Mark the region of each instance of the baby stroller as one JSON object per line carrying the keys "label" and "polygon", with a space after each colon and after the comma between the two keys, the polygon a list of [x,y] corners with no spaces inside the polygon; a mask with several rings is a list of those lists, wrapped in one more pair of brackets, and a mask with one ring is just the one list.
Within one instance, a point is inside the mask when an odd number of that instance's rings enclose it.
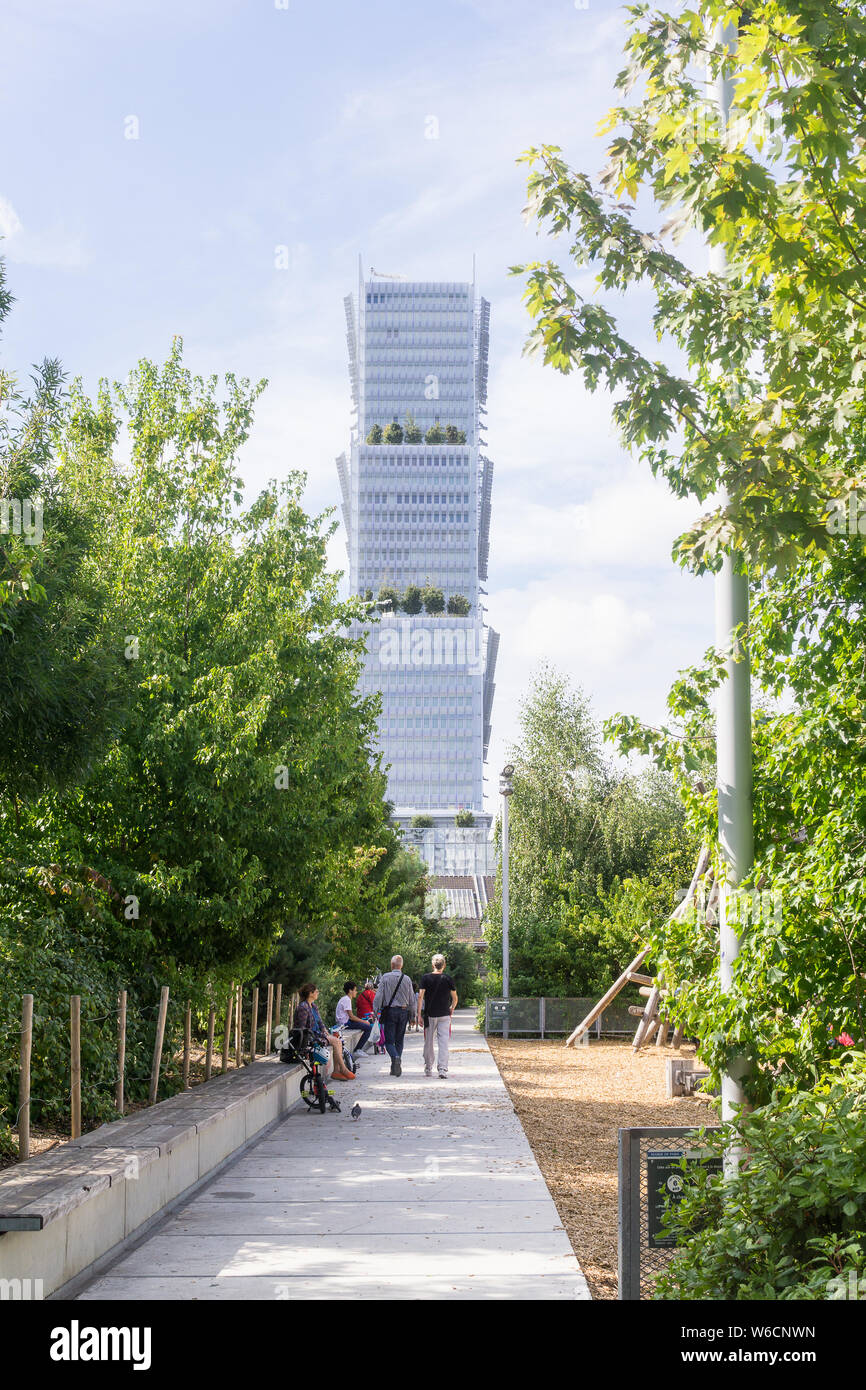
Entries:
{"label": "baby stroller", "polygon": [[313,1038],[309,1029],[292,1028],[289,1033],[287,1045],[280,1050],[280,1061],[286,1064],[301,1063],[305,1072],[300,1084],[300,1094],[310,1113],[325,1113],[327,1109],[340,1112],[340,1104],[328,1089],[320,1069],[326,1065],[328,1060],[327,1049]]}

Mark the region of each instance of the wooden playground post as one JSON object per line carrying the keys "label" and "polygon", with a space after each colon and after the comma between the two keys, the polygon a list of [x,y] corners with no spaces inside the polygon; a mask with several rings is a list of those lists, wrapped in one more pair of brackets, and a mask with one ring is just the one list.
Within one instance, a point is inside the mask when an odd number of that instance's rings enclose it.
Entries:
{"label": "wooden playground post", "polygon": [[189,1089],[189,1082],[191,1047],[191,1006],[188,1000],[185,1011],[184,1022],[184,1042],[183,1063],[182,1082],[184,1090]]}
{"label": "wooden playground post", "polygon": [[267,988],[266,1021],[265,1044],[265,1054],[269,1055],[271,1051],[272,1027],[273,996],[274,992],[273,983],[269,982]]}
{"label": "wooden playground post", "polygon": [[124,1110],[126,1030],[127,1006],[127,993],[126,989],[120,989],[118,996],[118,1076],[116,1086],[115,1105],[118,1113],[122,1115]]}
{"label": "wooden playground post", "polygon": [[78,1139],[81,1134],[81,1065],[80,1042],[80,995],[70,997],[71,1083],[70,1097],[71,1101],[71,1139]]}
{"label": "wooden playground post", "polygon": [[242,1018],[242,1004],[243,1000],[242,991],[243,988],[240,982],[237,987],[236,996],[235,1025],[235,1067],[238,1068],[242,1065],[241,1058]]}
{"label": "wooden playground post", "polygon": [[161,989],[151,1075],[149,1094],[149,1104],[154,1105],[157,1099],[161,1059],[167,1012],[169,993],[169,987],[164,985]]}
{"label": "wooden playground post", "polygon": [[213,1058],[215,1023],[215,1010],[213,1006],[209,1009],[208,1022],[207,1042],[205,1066],[205,1081],[211,1080]]}
{"label": "wooden playground post", "polygon": [[626,985],[629,981],[629,976],[634,973],[649,953],[649,946],[642,949],[608,990],[602,998],[566,1040],[565,1046],[572,1045],[591,1025]]}
{"label": "wooden playground post", "polygon": [[222,1060],[221,1071],[223,1074],[227,1071],[231,1038],[231,1029],[233,1010],[233,995],[234,987],[231,985],[228,995],[226,1006],[223,1040]]}
{"label": "wooden playground post", "polygon": [[256,985],[253,990],[251,1009],[250,1042],[250,1064],[254,1063],[256,1059],[257,1037],[258,1025],[259,987]]}
{"label": "wooden playground post", "polygon": [[30,1115],[33,994],[24,994],[22,1001],[21,1024],[18,1129],[19,1160],[30,1158]]}

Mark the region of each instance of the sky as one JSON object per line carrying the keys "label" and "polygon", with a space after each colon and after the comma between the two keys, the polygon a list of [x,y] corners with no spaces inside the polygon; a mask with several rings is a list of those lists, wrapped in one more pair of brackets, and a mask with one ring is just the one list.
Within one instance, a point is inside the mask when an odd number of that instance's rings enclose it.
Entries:
{"label": "sky", "polygon": [[[543,0],[331,1],[262,0],[5,0],[0,26],[5,81],[0,96],[0,242],[16,302],[1,348],[4,367],[26,374],[31,363],[51,354],[92,390],[100,377],[122,378],[140,357],[164,358],[179,333],[190,369],[269,379],[239,468],[251,490],[296,468],[307,472],[307,506],[316,513],[339,503],[334,457],[349,446],[350,410],[343,297],[357,285],[357,265],[418,279],[470,280],[475,255],[479,290],[492,302],[487,450],[495,465],[487,617],[501,637],[487,786],[492,802],[534,670],[546,661],[585,689],[599,718],[621,710],[658,722],[676,670],[697,660],[713,639],[712,584],[683,574],[670,559],[671,543],[695,515],[621,448],[609,424],[610,399],[521,355],[530,322],[510,266],[538,258],[568,263],[567,243],[545,239],[522,218],[527,170],[515,160],[529,145],[558,144],[574,167],[594,176],[606,161],[596,126],[613,103],[625,32],[623,8],[603,1]],[[650,298],[638,290],[611,304],[626,335],[653,352]],[[333,568],[346,567],[345,536],[340,529],[329,550]],[[572,283],[591,296],[593,276],[572,266]]]}

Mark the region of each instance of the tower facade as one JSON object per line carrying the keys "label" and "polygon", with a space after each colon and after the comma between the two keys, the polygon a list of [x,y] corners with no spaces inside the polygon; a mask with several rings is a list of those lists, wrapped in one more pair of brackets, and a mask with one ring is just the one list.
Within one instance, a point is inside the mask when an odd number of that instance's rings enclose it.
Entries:
{"label": "tower facade", "polygon": [[[483,765],[489,739],[498,636],[485,624],[482,581],[487,577],[492,468],[484,450],[482,417],[486,398],[490,305],[476,294],[474,283],[408,281],[371,274],[345,302],[354,418],[350,451],[337,460],[348,543],[351,592],[378,602],[381,618],[367,629],[367,655],[361,681],[363,693],[382,692],[379,740],[396,818],[434,872],[487,873],[493,860],[488,838],[490,819],[483,811]],[[412,829],[412,820],[420,816],[430,824]],[[472,813],[475,826],[458,825]]]}

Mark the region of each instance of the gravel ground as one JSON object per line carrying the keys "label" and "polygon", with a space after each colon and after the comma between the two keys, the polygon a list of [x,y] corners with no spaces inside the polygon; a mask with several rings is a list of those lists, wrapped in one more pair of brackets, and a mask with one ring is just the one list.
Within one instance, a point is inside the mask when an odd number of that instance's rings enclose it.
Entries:
{"label": "gravel ground", "polygon": [[694,1056],[694,1047],[683,1047],[677,1055],[669,1048],[651,1047],[633,1055],[630,1042],[594,1041],[588,1047],[564,1048],[562,1041],[487,1039],[595,1300],[617,1298],[617,1131],[620,1127],[711,1123],[715,1115],[708,1101],[692,1098],[666,1099],[664,1058],[675,1055]]}

